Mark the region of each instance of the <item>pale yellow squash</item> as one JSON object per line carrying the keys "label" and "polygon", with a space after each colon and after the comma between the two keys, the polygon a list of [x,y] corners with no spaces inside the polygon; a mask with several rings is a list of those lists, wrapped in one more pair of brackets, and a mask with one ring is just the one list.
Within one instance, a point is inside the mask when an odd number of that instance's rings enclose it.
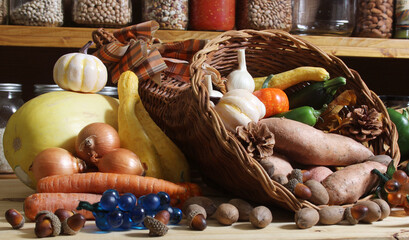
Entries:
{"label": "pale yellow squash", "polygon": [[28,101],[12,115],[6,127],[3,140],[4,151],[6,158],[18,177],[28,186],[34,188],[36,183],[32,173],[28,170],[35,156],[41,151],[50,147],[61,147],[75,154],[75,139],[80,130],[87,125],[94,122],[105,122],[117,129],[118,103],[118,99],[98,94],[90,94],[78,93],[67,91],[57,91],[43,94]]}

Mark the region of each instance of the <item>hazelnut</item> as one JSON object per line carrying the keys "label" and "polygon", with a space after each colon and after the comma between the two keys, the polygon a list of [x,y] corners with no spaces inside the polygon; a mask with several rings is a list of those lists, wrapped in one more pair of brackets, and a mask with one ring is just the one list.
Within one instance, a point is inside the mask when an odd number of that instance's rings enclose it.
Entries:
{"label": "hazelnut", "polygon": [[229,203],[224,203],[220,204],[215,213],[216,219],[220,224],[229,226],[238,221],[239,216],[239,212],[237,208],[233,205]]}
{"label": "hazelnut", "polygon": [[61,230],[61,223],[59,219],[54,213],[47,211],[41,211],[36,215],[35,220],[35,229],[34,229],[36,236],[40,238],[45,237],[56,236],[60,234]]}
{"label": "hazelnut", "polygon": [[250,212],[249,219],[252,225],[257,228],[264,228],[270,224],[272,222],[273,218],[271,211],[266,207],[264,206],[259,206],[257,207],[256,207]]}
{"label": "hazelnut", "polygon": [[81,214],[77,213],[65,219],[62,223],[62,232],[65,234],[71,235],[75,235],[77,233],[84,227],[86,220],[86,218]]}
{"label": "hazelnut", "polygon": [[231,201],[228,202],[233,205],[238,209],[239,213],[239,221],[248,221],[249,219],[250,212],[253,210],[253,206],[251,204],[244,200],[242,199],[237,198],[229,200]]}
{"label": "hazelnut", "polygon": [[5,217],[7,221],[12,227],[13,229],[17,229],[21,228],[24,224],[25,223],[25,219],[20,212],[15,209],[10,209],[6,211],[5,216]]}

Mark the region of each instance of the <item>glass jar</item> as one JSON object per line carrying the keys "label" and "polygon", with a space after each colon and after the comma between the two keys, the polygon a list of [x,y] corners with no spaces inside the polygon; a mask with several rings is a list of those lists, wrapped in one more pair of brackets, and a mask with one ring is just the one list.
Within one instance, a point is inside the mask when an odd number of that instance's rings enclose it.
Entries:
{"label": "glass jar", "polygon": [[189,29],[196,30],[223,31],[232,30],[235,25],[235,12],[236,0],[189,0]]}
{"label": "glass jar", "polygon": [[[49,92],[58,91],[65,91],[57,85],[55,84],[34,84],[34,96],[38,96],[45,93]],[[109,86],[105,86],[101,91],[97,92],[99,94],[116,98],[118,98],[118,96],[117,87]]]}
{"label": "glass jar", "polygon": [[9,16],[11,24],[31,26],[42,26],[55,27],[63,25],[64,17],[62,4],[62,0],[10,0],[10,14]]}
{"label": "glass jar", "polygon": [[409,37],[409,0],[396,0],[395,9],[395,25],[394,38],[408,39]]}
{"label": "glass jar", "polygon": [[392,35],[393,13],[394,11],[394,0],[359,0],[358,4],[356,24],[353,36],[359,37],[380,38],[390,38]]}
{"label": "glass jar", "polygon": [[0,0],[0,24],[7,24],[8,20],[8,13],[9,9],[8,4],[8,0]]}
{"label": "glass jar", "polygon": [[356,0],[294,0],[293,13],[293,21],[291,33],[301,35],[323,35],[346,36],[350,36],[353,31],[355,22]]}
{"label": "glass jar", "polygon": [[73,3],[72,15],[72,19],[73,23],[86,26],[93,27],[122,27],[128,25],[132,22],[132,4],[130,0],[74,0]]}
{"label": "glass jar", "polygon": [[4,155],[3,144],[3,137],[6,126],[8,121],[12,114],[14,114],[17,110],[19,108],[24,104],[22,97],[22,85],[13,83],[0,83],[0,146],[1,150],[0,155],[0,173],[12,173],[13,171],[6,159]]}
{"label": "glass jar", "polygon": [[142,4],[142,20],[145,21],[156,20],[159,24],[161,29],[180,30],[186,30],[188,25],[189,11],[188,0],[145,0]]}
{"label": "glass jar", "polygon": [[291,30],[292,16],[292,0],[237,0],[236,29],[254,29],[258,30],[269,29],[277,29],[287,31]]}

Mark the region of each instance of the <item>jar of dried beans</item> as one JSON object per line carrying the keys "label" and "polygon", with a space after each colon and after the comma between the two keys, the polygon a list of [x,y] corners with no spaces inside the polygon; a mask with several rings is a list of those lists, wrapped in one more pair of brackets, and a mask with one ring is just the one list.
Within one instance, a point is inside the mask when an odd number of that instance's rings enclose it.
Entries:
{"label": "jar of dried beans", "polygon": [[122,27],[128,25],[132,22],[132,6],[130,0],[74,0],[72,12],[72,19],[73,23],[80,25],[94,27]]}
{"label": "jar of dried beans", "polygon": [[235,25],[235,10],[236,0],[190,0],[189,11],[189,29],[196,30],[208,30],[223,31],[232,30]]}
{"label": "jar of dried beans", "polygon": [[33,26],[45,26],[54,27],[63,25],[64,17],[62,4],[62,0],[10,0],[10,24]]}
{"label": "jar of dried beans", "polygon": [[258,30],[269,29],[278,29],[288,31],[291,29],[292,21],[292,0],[237,0],[236,29],[254,29]]}
{"label": "jar of dried beans", "polygon": [[187,29],[189,13],[188,9],[188,0],[145,0],[142,4],[142,20],[145,21],[156,20],[160,25],[160,29],[168,29],[185,30]]}
{"label": "jar of dried beans", "polygon": [[6,24],[8,20],[8,0],[0,0],[0,24]]}
{"label": "jar of dried beans", "polygon": [[357,15],[357,19],[355,28],[353,36],[361,37],[384,38],[390,38],[392,35],[392,30],[394,10],[394,0],[359,0],[358,4]]}

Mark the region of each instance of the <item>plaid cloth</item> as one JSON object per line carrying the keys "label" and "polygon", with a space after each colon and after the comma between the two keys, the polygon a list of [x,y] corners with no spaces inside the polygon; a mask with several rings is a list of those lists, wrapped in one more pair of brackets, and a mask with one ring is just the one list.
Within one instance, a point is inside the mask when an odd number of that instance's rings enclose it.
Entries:
{"label": "plaid cloth", "polygon": [[143,80],[152,79],[159,84],[160,80],[159,74],[163,72],[176,79],[187,82],[191,81],[189,69],[191,59],[196,52],[204,47],[205,41],[193,39],[177,42],[154,44],[153,34],[159,29],[159,24],[154,21],[146,22],[116,30],[111,33],[101,28],[92,32],[92,38],[96,45],[97,49],[93,54],[97,57],[106,65],[111,77],[111,82],[116,83],[122,73],[128,70],[135,72],[139,79]]}

